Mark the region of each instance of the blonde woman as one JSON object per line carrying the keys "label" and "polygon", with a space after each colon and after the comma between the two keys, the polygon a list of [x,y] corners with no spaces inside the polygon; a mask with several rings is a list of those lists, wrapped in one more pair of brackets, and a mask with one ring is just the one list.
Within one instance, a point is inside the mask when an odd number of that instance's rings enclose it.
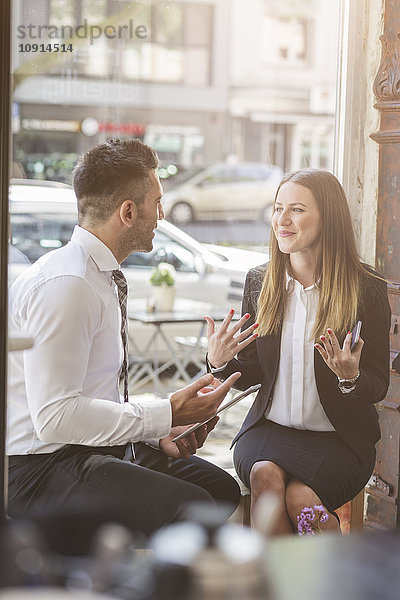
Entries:
{"label": "blonde woman", "polygon": [[[252,509],[263,492],[270,490],[276,493],[280,502],[280,516],[276,523],[275,534],[290,533],[297,530],[297,518],[303,507],[322,504],[332,516],[321,527],[326,530],[339,530],[339,523],[334,511],[361,491],[371,475],[375,460],[375,444],[380,437],[377,413],[374,404],[383,399],[387,391],[389,379],[389,341],[390,311],[385,280],[358,260],[350,214],[344,191],[337,179],[330,172],[310,169],[290,173],[283,178],[276,195],[272,221],[269,263],[249,271],[245,285],[241,319],[230,328],[233,311],[228,314],[217,332],[212,319],[208,317],[208,367],[222,380],[237,370],[243,373],[236,386],[242,389],[259,382],[262,386],[235,439],[234,462],[239,476],[251,489]],[[362,320],[361,338],[351,351],[351,330]]]}

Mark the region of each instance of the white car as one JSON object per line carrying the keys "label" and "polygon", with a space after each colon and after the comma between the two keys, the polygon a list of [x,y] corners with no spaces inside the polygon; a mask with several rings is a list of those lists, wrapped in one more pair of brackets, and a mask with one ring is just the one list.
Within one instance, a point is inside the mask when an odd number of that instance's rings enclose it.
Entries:
{"label": "white car", "polygon": [[276,189],[283,176],[283,172],[280,167],[261,163],[219,163],[197,173],[182,184],[164,194],[163,205],[167,218],[178,225],[185,225],[195,220],[224,220],[228,219],[249,220],[261,220],[269,224],[272,214],[272,210]]}
{"label": "white car", "polygon": [[[130,293],[134,299],[147,299],[151,294],[150,275],[154,267],[161,262],[173,264],[176,271],[176,292],[178,297],[209,303],[224,310],[232,305],[238,309],[245,275],[249,269],[266,261],[262,252],[255,252],[222,246],[202,244],[166,220],[161,220],[158,224],[153,242],[153,250],[149,253],[132,253],[124,262],[122,266],[130,288]],[[76,199],[72,188],[65,184],[27,180],[15,180],[10,186],[10,209],[12,244],[33,262],[48,251],[61,247],[69,240],[77,219]],[[19,262],[11,265],[10,271],[11,283],[19,273],[27,266],[23,263]]]}
{"label": "white car", "polygon": [[[167,221],[162,219],[158,224],[153,242],[153,250],[149,253],[132,253],[122,265],[130,290],[130,309],[142,308],[153,293],[149,280],[153,268],[161,262],[173,264],[176,271],[176,294],[178,298],[202,302],[224,311],[232,307],[239,311],[245,275],[250,268],[265,262],[264,253],[235,249],[230,249],[223,246],[210,246],[211,250]],[[12,244],[33,262],[46,252],[61,247],[69,241],[73,229],[77,221],[77,210],[76,199],[72,188],[67,185],[54,182],[42,182],[27,180],[14,180],[10,186],[10,211]],[[130,335],[133,327],[135,339],[140,339],[140,346],[144,347],[151,334],[148,326],[138,330],[138,323],[130,323]],[[9,269],[9,285],[28,265],[18,259],[16,263],[11,261]],[[173,332],[178,335],[190,335],[191,331],[189,326],[181,326]]]}

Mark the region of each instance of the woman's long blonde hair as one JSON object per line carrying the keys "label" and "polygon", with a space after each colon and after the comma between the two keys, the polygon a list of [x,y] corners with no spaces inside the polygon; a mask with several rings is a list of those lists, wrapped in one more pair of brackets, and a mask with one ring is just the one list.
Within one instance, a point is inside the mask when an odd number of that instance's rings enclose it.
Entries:
{"label": "woman's long blonde hair", "polygon": [[[281,186],[289,181],[310,189],[319,209],[322,221],[320,248],[314,279],[319,289],[319,301],[314,330],[312,335],[315,340],[330,326],[339,338],[343,339],[347,332],[353,328],[356,322],[358,310],[362,301],[362,286],[366,276],[372,282],[379,280],[360,263],[357,253],[350,213],[344,190],[335,176],[328,171],[313,169],[306,169],[286,174],[282,180],[276,192],[275,202]],[[284,314],[286,291],[286,271],[290,272],[290,255],[281,252],[276,238],[271,227],[270,244],[270,261],[265,274],[260,295],[258,301],[257,320],[260,325],[260,335],[274,335],[280,332]]]}

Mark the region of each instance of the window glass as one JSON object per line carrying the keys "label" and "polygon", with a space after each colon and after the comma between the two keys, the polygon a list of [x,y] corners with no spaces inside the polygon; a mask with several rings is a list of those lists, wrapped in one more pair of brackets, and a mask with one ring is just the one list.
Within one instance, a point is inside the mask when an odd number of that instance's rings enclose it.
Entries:
{"label": "window glass", "polygon": [[[333,169],[339,0],[122,0],[11,0],[13,13],[12,70],[12,178],[28,180],[21,191],[22,201],[30,200],[32,208],[14,210],[17,196],[11,200],[12,242],[32,260],[67,243],[77,217],[61,207],[62,186],[45,185],[40,191],[37,183],[58,182],[70,184],[77,157],[95,145],[113,138],[139,139],[154,148],[159,158],[158,172],[164,191],[163,206],[167,223],[157,228],[152,252],[131,254],[123,265],[129,277],[130,304],[151,298],[150,271],[162,261],[176,267],[176,298],[208,302],[222,310],[231,308],[231,281],[237,282],[235,309],[240,310],[240,295],[248,270],[266,262],[274,195],[284,173],[304,167]],[[46,194],[53,208],[42,209]],[[25,268],[22,262],[14,274]]]}
{"label": "window glass", "polygon": [[[13,0],[14,25],[13,64],[13,176],[70,183],[73,166],[79,154],[95,144],[115,137],[126,138],[137,137],[154,148],[160,159],[159,175],[164,188],[166,217],[199,241],[264,249],[268,238],[263,219],[270,213],[276,187],[284,173],[304,166],[332,169],[335,123],[338,5],[330,0],[260,0],[248,3],[236,0]],[[229,196],[199,196],[201,187],[230,184]],[[231,222],[240,222],[241,214],[255,223],[251,234],[239,226],[234,230]],[[232,204],[245,196],[248,200],[245,211],[232,213]],[[263,180],[267,186],[257,194],[254,184]],[[190,185],[190,176],[199,173],[199,185]]]}
{"label": "window glass", "polygon": [[265,15],[263,23],[263,44],[266,57],[269,63],[284,66],[304,64],[308,60],[309,56],[307,41],[308,41],[308,29],[309,25],[307,20],[287,15],[285,17]]}
{"label": "window glass", "polygon": [[[72,26],[75,24],[76,14],[76,9],[75,2],[70,0],[50,0],[49,5],[49,9],[48,20],[49,24],[56,26]],[[24,2],[25,7],[30,9],[26,6],[33,3],[29,0]],[[43,25],[47,25],[44,22]]]}
{"label": "window glass", "polygon": [[235,173],[236,175],[236,180],[241,182],[252,181],[257,181],[264,180],[268,177],[269,173],[267,169],[263,169],[255,167],[249,165],[249,166],[236,169]]}
{"label": "window glass", "polygon": [[205,186],[208,185],[224,184],[233,182],[238,181],[238,172],[236,168],[222,168],[214,172],[209,175],[201,181],[201,184]]}
{"label": "window glass", "polygon": [[33,262],[48,251],[61,247],[67,243],[71,236],[73,229],[76,224],[76,219],[75,215],[54,214],[31,212],[24,213],[11,213],[11,218],[12,244]]}
{"label": "window glass", "polygon": [[184,11],[186,7],[182,4],[166,2],[160,2],[153,3],[152,10],[152,41],[156,44],[169,47],[177,46],[182,46],[184,38]]}
{"label": "window glass", "polygon": [[185,17],[183,33],[186,46],[198,46],[208,48],[212,45],[212,33],[213,7],[209,4],[187,4],[184,14]]}
{"label": "window glass", "polygon": [[156,230],[153,242],[153,250],[149,253],[132,253],[123,263],[123,267],[148,268],[156,267],[161,262],[170,264],[179,272],[195,272],[195,267],[194,256],[192,252],[179,243],[160,232]]}
{"label": "window glass", "polygon": [[[67,244],[77,221],[76,204],[71,187],[73,169],[80,154],[112,138],[138,139],[154,148],[159,158],[158,174],[164,191],[162,202],[166,220],[157,223],[151,251],[131,253],[122,264],[128,284],[128,314],[143,315],[137,320],[129,319],[129,353],[145,359],[150,369],[159,364],[161,374],[139,381],[131,379],[130,394],[161,393],[156,380],[170,391],[181,386],[173,370],[163,368],[181,357],[187,373],[194,376],[204,365],[204,314],[225,315],[231,307],[239,315],[247,271],[267,262],[271,219],[276,191],[284,173],[304,167],[333,169],[338,43],[339,0],[100,0],[11,0],[13,15],[12,64],[12,184],[10,191],[9,285],[38,258]],[[166,291],[175,296],[175,315],[170,323],[163,323],[164,339],[154,342],[154,327],[147,322],[151,311],[162,312],[160,296],[165,289],[151,285],[151,272],[162,262],[175,267],[174,286]],[[243,420],[250,404],[242,403],[231,414],[230,423],[217,429],[214,448],[229,447],[228,440]],[[199,319],[196,324],[179,321],[184,313]]]}

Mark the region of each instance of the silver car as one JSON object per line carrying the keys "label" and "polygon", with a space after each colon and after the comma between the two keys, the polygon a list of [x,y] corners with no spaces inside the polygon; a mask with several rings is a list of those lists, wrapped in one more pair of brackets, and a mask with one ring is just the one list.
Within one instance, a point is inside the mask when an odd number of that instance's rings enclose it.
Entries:
{"label": "silver car", "polygon": [[261,163],[219,163],[197,173],[182,184],[164,194],[163,204],[166,215],[171,221],[178,225],[185,225],[195,220],[224,220],[228,219],[249,220],[262,220],[269,224],[272,214],[272,208],[276,189],[284,174],[280,167]]}

